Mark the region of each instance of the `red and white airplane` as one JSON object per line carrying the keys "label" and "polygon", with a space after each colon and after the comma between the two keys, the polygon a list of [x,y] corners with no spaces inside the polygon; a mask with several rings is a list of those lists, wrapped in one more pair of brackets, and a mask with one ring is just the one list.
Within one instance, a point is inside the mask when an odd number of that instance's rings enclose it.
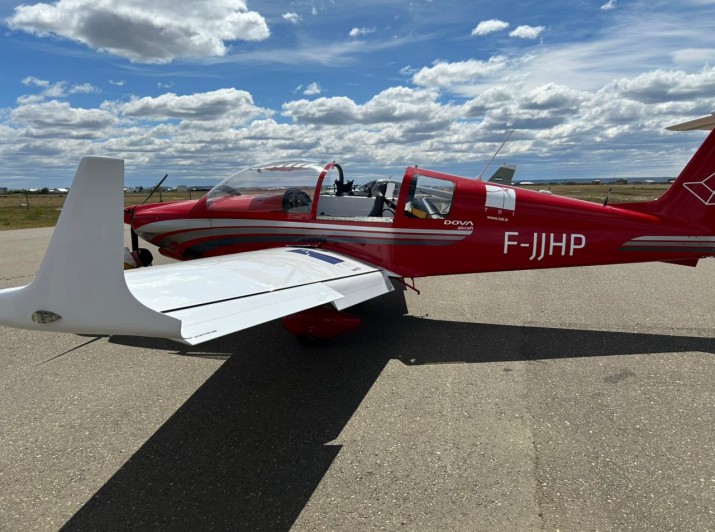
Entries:
{"label": "red and white airplane", "polygon": [[[664,196],[652,202],[602,205],[411,167],[400,180],[382,176],[347,176],[336,162],[283,161],[246,168],[220,183],[199,200],[126,207],[123,218],[135,234],[157,246],[162,254],[181,262],[124,272],[122,267],[124,233],[118,217],[123,207],[123,160],[88,156],[81,163],[38,274],[30,286],[0,290],[0,324],[14,327],[88,334],[116,334],[164,337],[195,344],[284,316],[285,328],[300,337],[330,338],[356,326],[356,320],[341,310],[393,290],[393,281],[437,275],[659,261],[691,266],[715,253],[715,133],[711,133]],[[670,127],[679,130],[715,128],[715,115]]]}

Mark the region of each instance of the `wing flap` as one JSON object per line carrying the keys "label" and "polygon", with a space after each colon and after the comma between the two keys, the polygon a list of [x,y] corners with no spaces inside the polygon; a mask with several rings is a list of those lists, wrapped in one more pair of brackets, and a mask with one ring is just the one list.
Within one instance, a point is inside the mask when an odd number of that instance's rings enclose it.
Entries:
{"label": "wing flap", "polygon": [[181,330],[182,340],[188,344],[193,345],[264,323],[281,317],[327,303],[342,296],[325,285],[319,284],[292,288],[284,291],[260,294],[237,300],[224,301],[192,308],[168,312],[169,316],[179,319],[182,325]]}
{"label": "wing flap", "polygon": [[333,305],[339,310],[341,310],[378,296],[393,290],[392,283],[385,272],[375,271],[370,274],[358,277],[344,278],[324,283],[329,287],[334,289],[343,296],[339,299],[333,301]]}

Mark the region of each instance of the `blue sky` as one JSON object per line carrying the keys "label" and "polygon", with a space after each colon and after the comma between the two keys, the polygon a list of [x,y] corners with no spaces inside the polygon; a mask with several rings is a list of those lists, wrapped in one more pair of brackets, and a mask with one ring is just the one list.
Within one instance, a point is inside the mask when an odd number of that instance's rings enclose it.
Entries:
{"label": "blue sky", "polygon": [[0,83],[0,187],[67,186],[82,155],[104,155],[125,158],[127,184],[151,184],[168,172],[173,184],[212,184],[246,165],[283,158],[338,160],[358,172],[372,165],[398,176],[408,163],[469,176],[478,175],[511,129],[515,131],[495,162],[518,164],[518,180],[676,175],[705,136],[703,132],[671,133],[663,127],[715,111],[715,0],[648,1],[632,0],[457,1],[453,0],[304,0],[277,2],[222,0],[195,2],[176,0],[66,0],[37,4],[0,0],[2,76]]}

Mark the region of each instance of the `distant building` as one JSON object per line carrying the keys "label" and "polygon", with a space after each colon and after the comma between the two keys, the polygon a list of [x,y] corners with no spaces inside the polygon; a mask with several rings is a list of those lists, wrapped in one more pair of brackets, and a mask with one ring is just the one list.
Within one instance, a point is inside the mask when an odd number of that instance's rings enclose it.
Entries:
{"label": "distant building", "polygon": [[595,185],[599,185],[603,183],[602,182],[600,179],[593,179],[591,182],[591,184]]}
{"label": "distant building", "polygon": [[628,180],[625,178],[618,178],[615,180],[615,184],[624,185],[628,184]]}
{"label": "distant building", "polygon": [[8,188],[6,187],[0,187],[0,194],[7,194],[8,192]]}

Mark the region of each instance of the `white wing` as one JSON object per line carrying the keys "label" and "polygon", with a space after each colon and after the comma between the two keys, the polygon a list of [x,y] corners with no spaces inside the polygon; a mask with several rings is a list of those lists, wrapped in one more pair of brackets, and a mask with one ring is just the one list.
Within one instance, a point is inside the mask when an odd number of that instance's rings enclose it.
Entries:
{"label": "white wing", "polygon": [[127,271],[122,270],[123,230],[121,219],[123,200],[123,160],[89,157],[82,160],[37,277],[29,286],[0,291],[0,324],[29,329],[90,334],[117,334],[165,337],[195,344],[303,310],[328,303],[342,309],[393,290],[385,271],[336,253],[302,248],[280,248]]}
{"label": "white wing", "polygon": [[126,279],[130,292],[144,305],[163,314],[180,320],[182,341],[194,344],[330,302],[339,310],[385,293],[392,289],[391,282],[380,270],[336,253],[298,248],[278,248],[136,270],[127,272]]}

